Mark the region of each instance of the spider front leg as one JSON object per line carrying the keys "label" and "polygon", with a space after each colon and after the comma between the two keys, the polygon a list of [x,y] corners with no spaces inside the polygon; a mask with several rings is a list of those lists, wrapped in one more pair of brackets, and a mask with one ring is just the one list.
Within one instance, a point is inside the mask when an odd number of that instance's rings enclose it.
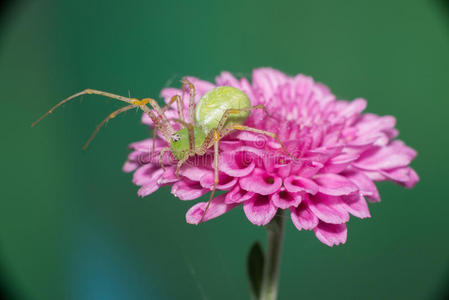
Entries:
{"label": "spider front leg", "polygon": [[[214,156],[214,179],[213,186],[209,200],[204,210],[201,218],[199,222],[200,223],[202,222],[211,203],[213,199],[216,189],[217,186],[219,182],[219,143],[220,135],[217,129],[212,129],[213,134]],[[203,142],[203,145],[207,145],[204,147],[207,147],[210,142],[211,141],[206,141],[207,139]]]}
{"label": "spider front leg", "polygon": [[190,94],[189,99],[189,121],[194,127],[195,125],[195,120],[194,116],[195,108],[195,88],[193,84],[189,81],[186,79],[181,80],[182,84],[183,82],[183,86],[182,88],[184,92],[184,85],[185,85],[189,86],[189,90]]}
{"label": "spider front leg", "polygon": [[104,124],[106,124],[110,119],[114,118],[119,114],[123,112],[127,111],[136,107],[138,106],[134,104],[132,104],[127,106],[126,106],[119,109],[113,112],[106,117],[96,128],[87,141],[83,147],[83,150],[86,150],[88,146],[94,138]]}

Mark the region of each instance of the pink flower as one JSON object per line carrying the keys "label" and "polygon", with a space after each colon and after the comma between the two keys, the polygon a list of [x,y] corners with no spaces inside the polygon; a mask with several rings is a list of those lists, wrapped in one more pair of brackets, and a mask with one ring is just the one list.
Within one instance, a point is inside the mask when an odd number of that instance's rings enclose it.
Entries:
{"label": "pink flower", "polygon": [[[262,68],[254,70],[251,84],[246,78],[238,79],[226,71],[216,78],[216,84],[189,77],[196,89],[198,101],[202,94],[215,87],[224,85],[236,87],[248,95],[252,105],[263,104],[267,107],[270,117],[262,111],[252,111],[245,125],[276,133],[295,160],[280,149],[280,145],[270,138],[247,132],[235,132],[220,141],[220,155],[219,159],[220,179],[217,190],[226,191],[213,200],[203,221],[213,219],[236,207],[241,205],[249,221],[260,226],[268,224],[275,215],[278,209],[289,210],[291,219],[298,230],[312,230],[320,241],[330,246],[346,243],[347,233],[346,223],[351,215],[361,218],[371,217],[365,198],[372,202],[381,201],[374,181],[390,180],[406,187],[413,187],[419,179],[417,174],[409,165],[416,155],[416,151],[395,139],[398,134],[394,117],[362,113],[366,106],[365,99],[356,99],[350,102],[338,100],[324,84],[314,82],[312,78],[299,74],[293,78],[273,69]],[[183,200],[193,200],[209,192],[213,184],[212,154],[193,158],[181,168],[179,180],[175,175],[176,161],[168,150],[164,156],[165,171],[159,166],[159,151],[169,144],[159,135],[155,141],[155,151],[152,157],[153,138],[129,145],[132,150],[123,168],[125,172],[134,172],[133,182],[140,187],[138,194],[143,197],[151,194],[161,186],[172,185],[172,194]],[[187,223],[199,224],[207,202],[194,204],[186,213]],[[182,90],[173,88],[166,88],[160,93],[167,103],[173,95],[182,95]],[[166,113],[168,118],[178,118],[174,104]],[[152,121],[144,114],[143,123],[153,127]],[[184,97],[185,112],[188,111],[188,97]],[[173,123],[174,128],[180,127]]]}

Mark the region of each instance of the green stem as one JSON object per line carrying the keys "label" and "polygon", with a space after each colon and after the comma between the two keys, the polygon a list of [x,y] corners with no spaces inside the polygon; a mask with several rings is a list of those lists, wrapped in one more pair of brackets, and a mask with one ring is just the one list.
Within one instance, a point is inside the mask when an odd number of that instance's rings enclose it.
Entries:
{"label": "green stem", "polygon": [[260,300],[273,300],[277,299],[277,295],[279,276],[280,261],[281,261],[282,244],[284,232],[284,223],[283,210],[279,210],[279,211],[270,223],[266,226],[267,232],[267,245],[261,291],[260,296]]}

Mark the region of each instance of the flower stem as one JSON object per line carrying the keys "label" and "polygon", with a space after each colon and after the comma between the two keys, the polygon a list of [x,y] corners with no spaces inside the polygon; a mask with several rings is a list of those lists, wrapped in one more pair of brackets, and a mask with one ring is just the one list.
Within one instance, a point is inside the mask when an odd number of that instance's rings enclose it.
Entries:
{"label": "flower stem", "polygon": [[263,274],[261,291],[260,296],[260,300],[273,300],[277,299],[277,295],[279,276],[280,261],[281,261],[282,244],[284,232],[284,223],[283,210],[279,210],[279,211],[269,224],[266,226],[267,232],[267,247]]}

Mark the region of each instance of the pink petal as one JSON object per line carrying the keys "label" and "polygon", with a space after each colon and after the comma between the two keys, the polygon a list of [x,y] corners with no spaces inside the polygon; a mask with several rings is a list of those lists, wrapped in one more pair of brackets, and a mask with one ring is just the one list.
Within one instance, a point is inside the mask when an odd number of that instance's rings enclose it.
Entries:
{"label": "pink petal", "polygon": [[409,147],[402,142],[397,140],[392,142],[388,146],[382,147],[377,147],[372,150],[368,151],[361,156],[353,165],[358,168],[366,170],[372,170],[391,169],[405,166],[409,165],[416,155],[416,151]]}
{"label": "pink petal", "polygon": [[261,226],[268,224],[272,219],[275,215],[277,211],[277,207],[272,204],[268,196],[261,195],[255,194],[253,198],[244,202],[243,207],[245,213],[249,221],[256,225]]}
{"label": "pink petal", "polygon": [[193,182],[187,179],[185,179],[177,182],[172,186],[171,193],[177,197],[181,200],[192,200],[197,198],[207,193],[210,190],[202,188],[198,182]]}
{"label": "pink petal", "polygon": [[321,171],[323,173],[339,173],[346,169],[350,164],[352,162],[356,160],[359,156],[358,154],[343,154],[345,153],[337,155],[337,156],[332,158],[326,163],[324,167]]}
{"label": "pink petal", "polygon": [[304,230],[310,230],[314,228],[318,225],[319,220],[308,207],[307,201],[303,201],[298,207],[291,207],[290,209],[292,222],[298,230],[306,229]]}
{"label": "pink petal", "polygon": [[368,206],[364,198],[359,192],[355,192],[355,193],[348,195],[344,196],[340,196],[346,206],[346,210],[353,215],[359,218],[367,218],[371,217]]}
{"label": "pink petal", "polygon": [[340,197],[331,196],[319,193],[316,195],[310,197],[310,201],[308,203],[310,210],[321,220],[327,223],[338,224],[344,223],[349,221],[349,215],[344,204],[340,198]]}
{"label": "pink petal", "polygon": [[139,165],[138,163],[129,161],[126,161],[123,166],[122,168],[123,172],[124,172],[128,173],[133,171],[136,170]]}
{"label": "pink petal", "polygon": [[200,181],[201,178],[207,175],[211,175],[211,173],[213,177],[213,170],[195,166],[190,165],[180,169],[180,175],[181,175],[193,181]]}
{"label": "pink petal", "polygon": [[286,209],[290,207],[296,207],[301,203],[302,197],[301,193],[290,193],[286,191],[281,191],[279,192],[271,195],[271,202],[277,207],[282,209]]}
{"label": "pink petal", "polygon": [[[239,204],[227,204],[224,202],[225,196],[224,194],[217,197],[212,200],[208,209],[203,219],[203,222],[207,221],[222,215],[233,208]],[[186,214],[186,219],[187,223],[192,224],[198,225],[203,215],[207,205],[207,202],[200,202],[191,207]]]}
{"label": "pink petal", "polygon": [[355,184],[357,185],[359,189],[363,196],[367,196],[368,198],[369,199],[375,202],[379,202],[380,201],[380,197],[377,189],[375,185],[371,179],[361,171],[350,170],[352,171],[347,171],[342,174],[342,175],[350,180]]}
{"label": "pink petal", "polygon": [[316,194],[318,191],[318,185],[313,181],[307,178],[302,177],[298,176],[291,176],[284,179],[284,184],[286,189],[290,192],[297,192],[304,191],[311,194]]}
{"label": "pink petal", "polygon": [[400,168],[392,170],[385,171],[381,171],[381,174],[385,176],[385,177],[394,181],[397,183],[409,188],[413,187],[419,180],[419,176],[417,174],[412,168],[408,167],[403,167],[405,168]]}
{"label": "pink petal", "polygon": [[241,149],[237,149],[234,151],[228,152],[224,152],[220,153],[219,160],[220,164],[219,165],[219,170],[231,176],[239,177],[243,177],[248,175],[254,170],[255,164],[250,155],[246,152]]}
{"label": "pink petal", "polygon": [[143,197],[147,196],[158,190],[160,186],[154,181],[155,182],[150,182],[142,186],[137,192],[138,196]]}
{"label": "pink petal", "polygon": [[340,116],[347,118],[349,118],[360,113],[365,109],[367,105],[366,100],[365,100],[361,98],[357,98],[348,104],[345,109],[344,109],[340,112]]}
{"label": "pink petal", "polygon": [[216,83],[221,86],[230,86],[235,87],[241,89],[241,85],[240,83],[231,73],[227,72],[223,72],[218,76],[216,78]]}
{"label": "pink petal", "polygon": [[287,82],[288,77],[280,71],[269,68],[260,68],[253,71],[252,80],[254,89],[260,89],[261,93],[266,100],[271,99],[276,92],[279,86]]}
{"label": "pink petal", "polygon": [[323,243],[331,247],[335,245],[344,244],[347,238],[347,229],[346,224],[328,224],[323,222],[319,222],[319,224],[314,228],[314,232],[317,238]]}
{"label": "pink petal", "polygon": [[336,196],[342,195],[346,195],[358,190],[357,186],[349,180],[342,176],[336,174],[328,173],[326,174],[320,174],[315,176],[315,181],[319,186],[319,191],[324,194]]}
{"label": "pink petal", "polygon": [[240,179],[239,183],[242,188],[248,191],[254,192],[263,195],[267,195],[272,194],[278,191],[282,185],[282,179],[274,175],[271,175],[265,172],[264,170],[256,168],[249,176]]}
{"label": "pink petal", "polygon": [[174,166],[172,167],[167,167],[165,171],[162,176],[158,179],[158,184],[161,185],[169,184],[174,182],[178,181],[178,179],[175,172],[176,172],[176,167]]}
{"label": "pink petal", "polygon": [[236,185],[226,194],[225,203],[229,204],[234,203],[240,203],[252,198],[253,197],[255,193],[246,191],[246,190],[241,189],[239,185]]}
{"label": "pink petal", "polygon": [[195,89],[196,92],[198,96],[201,96],[210,90],[216,87],[215,84],[212,83],[207,81],[201,80],[197,78],[189,76],[185,77],[194,85]]}
{"label": "pink petal", "polygon": [[[219,182],[216,188],[219,190],[228,190],[234,186],[237,182],[237,178],[229,176],[223,173],[219,173]],[[206,188],[211,189],[213,188],[214,180],[214,174],[212,173],[204,176],[200,179],[200,183],[202,187]]]}
{"label": "pink petal", "polygon": [[135,171],[133,175],[133,183],[137,185],[143,185],[152,182],[156,183],[158,178],[162,175],[164,171],[158,165],[154,164],[147,164],[142,166]]}

